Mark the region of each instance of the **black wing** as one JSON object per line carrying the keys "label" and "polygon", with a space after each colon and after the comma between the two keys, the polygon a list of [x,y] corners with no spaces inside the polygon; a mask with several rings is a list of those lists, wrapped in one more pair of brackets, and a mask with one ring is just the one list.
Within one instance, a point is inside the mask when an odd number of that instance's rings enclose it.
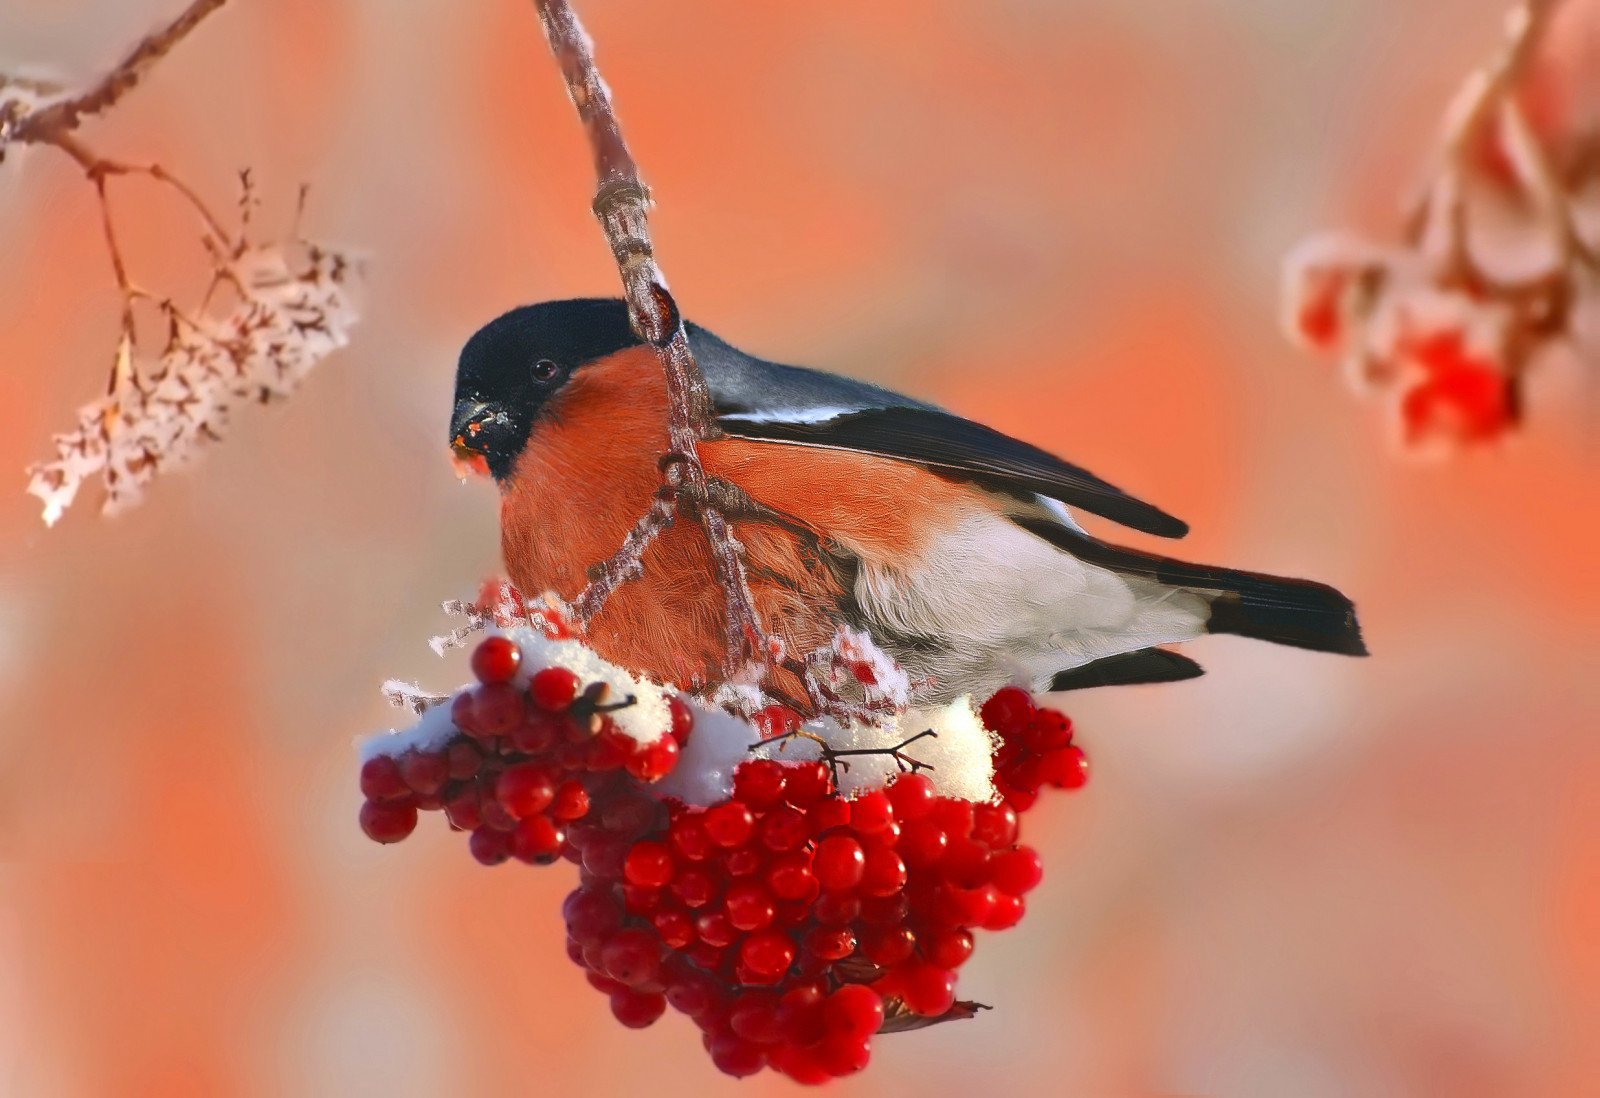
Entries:
{"label": "black wing", "polygon": [[928,404],[882,388],[827,373],[755,359],[693,324],[688,327],[693,350],[710,387],[722,429],[737,437],[874,453],[961,475],[992,489],[1042,495],[1151,534],[1181,538],[1189,529],[1184,522],[1043,450]]}

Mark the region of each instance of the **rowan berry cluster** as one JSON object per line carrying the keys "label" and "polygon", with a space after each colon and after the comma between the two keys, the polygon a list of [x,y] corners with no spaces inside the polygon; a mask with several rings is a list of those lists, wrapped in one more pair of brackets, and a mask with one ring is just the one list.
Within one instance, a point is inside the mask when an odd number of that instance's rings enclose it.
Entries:
{"label": "rowan berry cluster", "polygon": [[469,835],[473,855],[488,865],[514,859],[542,865],[564,857],[580,866],[580,884],[564,903],[568,953],[626,1027],[648,1027],[671,1007],[695,1021],[714,1065],[734,1077],[770,1068],[802,1083],[818,1083],[865,1068],[874,1035],[970,1015],[976,1006],[956,1001],[957,972],[974,951],[974,932],[1016,926],[1043,871],[1038,853],[1019,842],[1019,818],[1044,786],[1082,786],[1088,770],[1067,718],[1009,687],[983,706],[982,720],[995,735],[996,803],[978,803],[946,795],[914,761],[887,784],[845,795],[837,785],[843,754],[801,760],[770,757],[805,729],[796,715],[770,707],[758,716],[756,744],[732,772],[731,794],[697,806],[659,795],[652,783],[675,769],[696,731],[693,706],[671,698],[669,731],[649,743],[621,732],[612,721],[626,700],[589,687],[567,667],[524,668],[522,649],[503,636],[490,636],[472,654],[478,685],[459,693],[448,706],[451,734],[395,755],[375,754],[362,769],[362,827],[377,842],[395,842],[413,831],[419,810],[438,809]]}
{"label": "rowan berry cluster", "polygon": [[671,701],[671,730],[648,744],[620,732],[610,714],[632,704],[629,698],[613,699],[605,686],[587,688],[574,671],[557,665],[535,670],[524,688],[513,683],[523,657],[517,644],[502,635],[484,639],[471,656],[479,686],[456,694],[448,709],[451,723],[458,734],[428,750],[413,747],[398,755],[376,754],[364,763],[359,780],[365,797],[359,820],[368,837],[385,844],[402,840],[415,829],[419,810],[443,810],[454,829],[470,832],[470,850],[479,861],[491,865],[513,858],[540,865],[556,861],[567,844],[567,828],[588,815],[593,805],[610,801],[621,788],[657,780],[673,770],[692,723],[692,711],[678,698]]}

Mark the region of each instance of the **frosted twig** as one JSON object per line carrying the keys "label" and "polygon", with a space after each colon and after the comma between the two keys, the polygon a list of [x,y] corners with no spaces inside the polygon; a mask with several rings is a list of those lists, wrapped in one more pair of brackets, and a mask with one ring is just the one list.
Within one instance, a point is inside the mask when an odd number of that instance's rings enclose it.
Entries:
{"label": "frosted twig", "polygon": [[[668,471],[669,484],[703,495],[708,481],[696,447],[699,441],[717,436],[709,390],[689,347],[681,315],[657,263],[648,227],[649,194],[624,140],[607,88],[595,63],[591,41],[567,0],[535,0],[549,44],[589,139],[598,184],[593,207],[617,263],[635,332],[653,348],[665,374],[669,403],[668,437],[674,472]],[[749,587],[741,544],[733,535],[726,515],[715,506],[696,507],[696,516],[708,540],[726,605],[726,671],[731,672],[753,658],[770,667],[768,643]],[[584,598],[585,620],[598,611],[612,588],[593,584]],[[630,555],[626,546],[616,559],[626,563]]]}

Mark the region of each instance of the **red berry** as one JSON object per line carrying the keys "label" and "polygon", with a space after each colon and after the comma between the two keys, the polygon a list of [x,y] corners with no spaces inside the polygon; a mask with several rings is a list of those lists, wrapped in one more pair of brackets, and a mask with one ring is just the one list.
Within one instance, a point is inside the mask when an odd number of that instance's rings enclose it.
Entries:
{"label": "red berry", "polygon": [[655,983],[660,975],[661,947],[658,938],[651,932],[642,928],[628,927],[619,930],[602,944],[600,954],[603,970],[609,976],[630,987],[636,988]]}
{"label": "red berry", "polygon": [[[594,771],[614,770],[623,766],[635,753],[637,742],[610,725],[605,725],[598,734],[587,740],[583,758],[585,767]],[[588,733],[579,728],[578,735],[587,737]],[[578,728],[578,726],[569,722],[569,727]]]}
{"label": "red berry", "polygon": [[767,858],[765,852],[753,847],[743,847],[726,852],[722,860],[722,867],[730,877],[749,877],[763,870],[766,866]]}
{"label": "red berry", "polygon": [[942,828],[933,820],[924,817],[905,824],[897,849],[910,869],[926,869],[938,864],[943,858],[948,846],[948,838]]}
{"label": "red berry", "polygon": [[970,838],[963,838],[949,842],[945,856],[940,863],[940,872],[948,880],[965,887],[978,887],[989,878],[991,854],[990,849],[982,843]]}
{"label": "red berry", "polygon": [[870,1050],[869,1035],[831,1034],[815,1047],[814,1054],[817,1063],[834,1079],[862,1071],[870,1062]]}
{"label": "red berry", "polygon": [[863,894],[870,897],[888,897],[903,888],[907,880],[907,868],[901,857],[890,847],[874,846],[866,850],[860,889]]}
{"label": "red berry", "polygon": [[741,881],[729,886],[724,901],[728,917],[733,926],[742,931],[754,931],[763,929],[771,923],[775,915],[775,907],[772,897],[758,884],[748,881]]}
{"label": "red berry", "polygon": [[815,1043],[825,1035],[823,1012],[824,993],[821,986],[815,983],[807,983],[793,987],[782,994],[780,1001],[780,1022],[786,1041],[795,1046],[803,1046]]}
{"label": "red berry", "polygon": [[791,965],[794,958],[794,943],[784,932],[773,930],[766,930],[752,934],[743,941],[739,953],[740,961],[754,973],[770,982],[776,982]]}
{"label": "red berry", "polygon": [[463,690],[451,700],[451,719],[453,724],[468,736],[480,737],[486,734],[478,725],[474,692],[469,690]]}
{"label": "red berry", "polygon": [[897,926],[906,922],[909,912],[909,897],[903,894],[898,893],[887,896],[879,897],[868,897],[862,900],[860,918],[863,923],[872,926]]}
{"label": "red berry", "polygon": [[476,687],[472,693],[471,711],[477,728],[484,734],[490,736],[500,736],[508,734],[521,725],[527,713],[523,694],[509,683],[494,683]]}
{"label": "red berry", "polygon": [[470,787],[444,804],[444,811],[450,824],[459,830],[470,831],[477,829],[482,823],[478,795],[475,788]]}
{"label": "red berry", "polygon": [[521,820],[541,813],[553,803],[556,790],[555,779],[548,768],[537,763],[524,763],[512,766],[501,772],[495,786],[495,799],[513,817]]}
{"label": "red berry", "polygon": [[994,931],[1007,929],[1016,925],[1025,913],[1025,902],[1022,896],[999,893],[995,897],[989,912],[982,924],[983,929]]}
{"label": "red berry", "polygon": [[1040,754],[1065,748],[1072,740],[1072,723],[1063,713],[1052,709],[1039,709],[1035,713],[1023,737],[1023,742],[1028,749]]}
{"label": "red berry", "polygon": [[580,780],[568,779],[557,787],[550,809],[551,817],[561,821],[571,821],[579,819],[588,814],[590,807],[590,796]]}
{"label": "red berry", "polygon": [[581,684],[577,675],[569,669],[557,666],[543,668],[533,674],[529,683],[529,694],[534,704],[547,712],[555,712],[567,709],[576,698]]}
{"label": "red berry", "polygon": [[905,1005],[911,1012],[927,1017],[935,1017],[945,1014],[954,1005],[956,977],[954,972],[929,964],[912,961],[898,970],[896,984]]}
{"label": "red berry", "polygon": [[463,739],[457,739],[450,744],[447,753],[450,778],[457,780],[465,780],[475,776],[482,764],[482,752],[470,741]]}
{"label": "red berry", "polygon": [[846,984],[830,995],[823,1005],[824,1026],[831,1033],[867,1037],[877,1032],[884,1020],[884,1007],[882,998],[877,992],[862,984]]}
{"label": "red berry", "polygon": [[565,725],[559,718],[533,709],[527,713],[522,723],[510,733],[509,737],[516,750],[526,754],[543,754],[560,745],[565,737]]}
{"label": "red berry", "polygon": [[1056,788],[1073,789],[1082,787],[1087,782],[1089,775],[1089,762],[1083,750],[1076,746],[1069,746],[1059,752],[1052,753],[1045,761],[1043,779]]}
{"label": "red berry", "polygon": [[621,925],[622,913],[608,892],[592,888],[580,888],[570,893],[564,900],[562,913],[569,935],[582,944],[600,943]]}
{"label": "red berry", "polygon": [[686,744],[694,725],[693,710],[683,695],[675,694],[668,700],[671,723],[670,733],[682,746]]}
{"label": "red berry", "polygon": [[812,869],[812,859],[809,853],[795,852],[782,855],[772,861],[767,871],[766,882],[773,895],[783,900],[799,900],[808,896],[817,885]]}
{"label": "red berry", "polygon": [[924,957],[932,964],[943,969],[956,969],[971,957],[974,946],[973,936],[969,930],[957,927],[942,927],[928,931],[919,942]]}
{"label": "red berry", "polygon": [[732,944],[738,938],[738,932],[725,912],[717,910],[704,913],[696,919],[696,931],[700,941],[709,946],[720,949]]}
{"label": "red berry", "polygon": [[773,992],[749,991],[742,994],[729,1013],[728,1026],[738,1037],[758,1045],[771,1045],[781,1040],[783,1036],[778,998]]}
{"label": "red berry", "polygon": [[890,828],[895,822],[895,813],[888,794],[879,788],[862,794],[850,802],[850,823],[859,832],[870,835],[881,833]]}
{"label": "red berry", "polygon": [[845,834],[830,834],[818,844],[813,865],[813,871],[819,883],[825,890],[846,891],[853,889],[861,882],[865,867],[865,855],[862,845],[854,838]]}
{"label": "red berry", "polygon": [[856,949],[857,939],[854,933],[847,927],[832,927],[819,925],[812,928],[804,937],[804,946],[808,952],[822,961],[831,962],[841,960],[851,955]]}
{"label": "red berry", "polygon": [[972,837],[994,849],[1003,849],[1015,843],[1018,831],[1017,813],[1010,806],[1003,804],[980,804],[975,806]]}
{"label": "red berry", "polygon": [[710,854],[711,843],[705,832],[702,814],[680,816],[672,820],[668,829],[668,839],[674,850],[681,858],[692,861],[702,860]]}
{"label": "red berry", "polygon": [[860,950],[863,956],[874,964],[886,968],[900,964],[911,958],[918,940],[910,928],[903,926],[869,928],[862,936]]}
{"label": "red berry", "polygon": [[1030,693],[1018,687],[1008,686],[995,693],[981,706],[980,715],[984,725],[1008,740],[1022,731],[1034,713],[1034,705]]}
{"label": "red berry", "polygon": [[631,839],[641,836],[655,829],[661,809],[660,804],[651,798],[640,793],[608,797],[601,806],[601,823],[608,832]]}
{"label": "red berry", "polygon": [[1012,850],[995,855],[989,865],[991,882],[1003,893],[1015,896],[1021,896],[1038,885],[1042,878],[1042,861],[1037,852],[1025,845]]}
{"label": "red berry", "polygon": [[624,877],[630,883],[641,887],[660,888],[669,883],[673,877],[674,867],[670,852],[663,843],[651,841],[644,841],[636,844],[628,851],[624,864]]}
{"label": "red berry", "polygon": [[929,815],[946,833],[952,842],[970,836],[973,824],[973,804],[967,801],[950,798],[939,798]]}
{"label": "red berry", "polygon": [[359,814],[359,823],[366,835],[376,842],[386,844],[398,842],[410,835],[415,828],[418,817],[416,805],[409,802],[378,802],[364,801]]}
{"label": "red berry", "polygon": [[377,755],[365,761],[360,770],[359,783],[362,795],[370,801],[389,801],[407,799],[411,796],[412,791],[402,775],[395,757],[384,755]]}
{"label": "red berry", "polygon": [[672,772],[679,760],[681,749],[677,740],[669,735],[664,735],[653,743],[638,750],[628,757],[624,765],[629,774],[642,781],[653,782]]}
{"label": "red berry", "polygon": [[846,828],[850,825],[850,804],[838,796],[829,796],[812,804],[807,812],[808,824],[811,833],[819,836],[830,830]]}
{"label": "red berry", "polygon": [[847,892],[822,892],[813,905],[813,916],[819,924],[836,926],[843,925],[851,922],[859,916],[861,909],[861,902],[857,896]]}
{"label": "red berry", "polygon": [[679,950],[686,948],[696,940],[694,921],[686,912],[673,908],[660,908],[652,915],[652,922],[658,935],[669,948]]}
{"label": "red berry", "polygon": [[799,850],[811,836],[810,824],[805,813],[789,805],[781,805],[767,812],[760,822],[760,840],[762,845],[775,852]]}
{"label": "red berry", "polygon": [[705,833],[712,843],[725,848],[737,847],[749,841],[754,829],[754,818],[749,808],[741,802],[725,802],[708,809],[703,818]]}
{"label": "red berry", "polygon": [[469,849],[473,857],[482,864],[489,866],[499,865],[507,860],[510,856],[508,845],[507,832],[482,827],[472,832],[469,842]]}
{"label": "red berry", "polygon": [[471,657],[471,670],[481,683],[503,683],[513,678],[521,661],[521,650],[509,638],[502,636],[490,636],[478,644]]}
{"label": "red berry", "polygon": [[685,868],[676,873],[669,887],[685,906],[692,908],[699,908],[709,903],[716,893],[716,887],[710,876],[702,870],[694,868]]}
{"label": "red berry", "polygon": [[747,1077],[760,1071],[765,1063],[765,1056],[755,1044],[730,1036],[719,1036],[711,1040],[708,1049],[712,1061],[720,1072],[735,1078]]}
{"label": "red berry", "polygon": [[828,1068],[823,1065],[812,1048],[798,1044],[784,1044],[772,1050],[770,1062],[774,1068],[798,1083],[812,1086],[824,1084],[833,1077]]}
{"label": "red berry", "polygon": [[936,909],[939,916],[949,924],[965,926],[981,926],[988,919],[999,892],[991,886],[967,888],[947,882],[938,889]]}
{"label": "red berry", "polygon": [[611,995],[610,1003],[613,1014],[625,1027],[636,1029],[648,1027],[660,1018],[666,1009],[666,998],[660,994],[624,990]]}
{"label": "red berry", "polygon": [[832,780],[830,771],[825,763],[818,761],[790,765],[787,769],[785,792],[786,801],[803,809],[832,792]]}
{"label": "red berry", "polygon": [[938,798],[933,782],[926,775],[918,773],[906,773],[898,776],[888,786],[886,792],[897,818],[903,823],[925,817]]}
{"label": "red berry", "polygon": [[535,815],[523,819],[509,835],[507,841],[507,848],[510,854],[520,860],[534,864],[551,864],[559,857],[565,838],[564,831],[547,816]]}
{"label": "red berry", "polygon": [[783,795],[786,780],[784,767],[775,761],[767,759],[753,759],[740,764],[734,774],[733,797],[755,809],[765,809],[779,802]]}

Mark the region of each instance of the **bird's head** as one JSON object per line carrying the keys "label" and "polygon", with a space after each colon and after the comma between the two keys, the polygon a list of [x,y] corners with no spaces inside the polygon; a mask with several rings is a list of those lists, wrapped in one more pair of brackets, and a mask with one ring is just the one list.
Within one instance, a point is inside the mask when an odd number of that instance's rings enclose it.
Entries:
{"label": "bird's head", "polygon": [[619,299],[589,298],[547,302],[513,309],[480,328],[465,344],[458,362],[454,410],[450,426],[450,446],[458,468],[491,474],[500,483],[508,479],[534,428],[552,398],[586,364],[641,342],[631,328],[626,303]]}

